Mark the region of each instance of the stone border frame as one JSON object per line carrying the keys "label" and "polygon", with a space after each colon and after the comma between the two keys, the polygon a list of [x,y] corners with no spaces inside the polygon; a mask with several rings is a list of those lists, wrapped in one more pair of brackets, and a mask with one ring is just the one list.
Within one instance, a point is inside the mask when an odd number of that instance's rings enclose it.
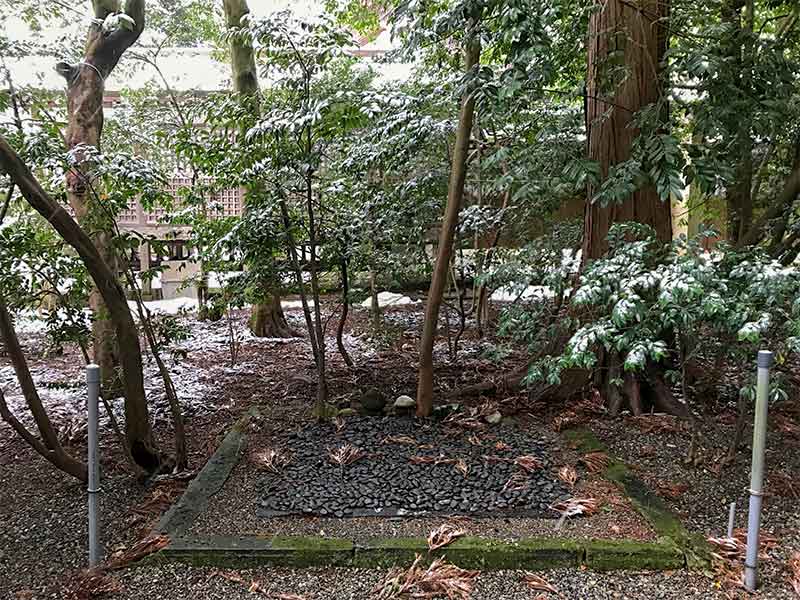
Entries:
{"label": "stone border frame", "polygon": [[[677,517],[622,463],[612,458],[602,476],[619,486],[659,536],[656,542],[616,540],[545,538],[527,538],[512,542],[470,537],[458,539],[445,548],[429,553],[426,539],[419,538],[395,538],[375,539],[360,543],[340,538],[265,536],[200,536],[187,534],[194,519],[206,509],[212,496],[221,489],[241,457],[247,441],[247,429],[252,419],[259,416],[258,410],[251,409],[236,422],[215,452],[181,497],[164,515],[154,531],[170,538],[169,546],[147,559],[151,561],[177,561],[199,566],[214,566],[230,568],[248,568],[257,566],[382,568],[410,565],[418,554],[429,561],[442,555],[461,567],[484,570],[507,569],[541,570],[562,567],[587,567],[598,571],[624,569],[649,570],[672,570],[682,568],[705,568],[709,562],[709,552],[704,539],[688,532]],[[593,433],[586,430],[572,430],[561,433],[578,451],[585,452],[606,450]]]}

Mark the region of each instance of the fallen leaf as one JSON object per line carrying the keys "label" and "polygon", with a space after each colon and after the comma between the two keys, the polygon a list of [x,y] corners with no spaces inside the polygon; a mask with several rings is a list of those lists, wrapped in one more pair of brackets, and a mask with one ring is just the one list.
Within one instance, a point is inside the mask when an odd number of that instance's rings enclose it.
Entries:
{"label": "fallen leaf", "polygon": [[526,472],[531,473],[535,471],[540,470],[543,466],[541,461],[538,457],[531,455],[524,455],[518,457],[514,459],[514,464],[515,464],[525,470]]}
{"label": "fallen leaf", "polygon": [[530,589],[548,592],[555,594],[559,594],[558,590],[555,587],[542,577],[536,574],[526,571],[523,576],[523,580]]}
{"label": "fallen leaf", "polygon": [[606,453],[601,451],[597,451],[588,453],[581,458],[581,462],[586,466],[588,472],[595,474],[600,473],[606,469],[610,463],[610,459]]}
{"label": "fallen leaf", "polygon": [[577,480],[578,476],[577,472],[574,467],[568,465],[564,465],[559,469],[557,474],[559,479],[564,482],[571,487],[574,486]]}
{"label": "fallen leaf", "polygon": [[427,539],[430,552],[448,545],[458,538],[466,535],[466,531],[449,523],[445,523],[430,533]]}

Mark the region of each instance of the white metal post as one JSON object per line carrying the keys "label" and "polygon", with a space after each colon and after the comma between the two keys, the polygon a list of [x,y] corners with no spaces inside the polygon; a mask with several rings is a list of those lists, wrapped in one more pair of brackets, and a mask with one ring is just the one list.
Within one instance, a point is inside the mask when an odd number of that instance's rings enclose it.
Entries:
{"label": "white metal post", "polygon": [[747,542],[745,566],[745,586],[748,591],[754,592],[758,584],[757,568],[759,544],[759,534],[763,489],[764,462],[766,441],[769,391],[769,370],[773,362],[773,353],[768,351],[759,351],[757,361],[757,378],[755,416],[753,436],[751,476]]}
{"label": "white metal post", "polygon": [[98,427],[98,407],[100,388],[100,367],[95,364],[88,364],[86,371],[88,394],[88,419],[87,423],[88,435],[88,485],[87,489],[88,495],[89,567],[95,567],[101,560],[102,554],[99,535],[99,469],[97,433]]}

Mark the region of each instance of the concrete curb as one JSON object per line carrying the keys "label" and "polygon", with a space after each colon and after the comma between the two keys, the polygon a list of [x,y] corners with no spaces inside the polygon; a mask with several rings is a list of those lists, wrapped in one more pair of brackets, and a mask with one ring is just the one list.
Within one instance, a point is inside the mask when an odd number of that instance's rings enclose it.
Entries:
{"label": "concrete curb", "polygon": [[480,538],[462,538],[443,548],[429,553],[426,540],[419,538],[397,538],[355,543],[349,540],[307,537],[283,537],[265,538],[254,536],[236,537],[210,536],[175,539],[153,559],[166,562],[182,562],[197,566],[212,566],[228,568],[250,568],[259,566],[282,567],[344,567],[375,568],[408,567],[419,554],[428,562],[441,555],[462,568],[485,570],[525,569],[533,571],[564,567],[576,568],[583,565],[594,570],[603,571],[622,569],[645,570],[675,570],[686,566],[686,557],[675,545],[664,542],[638,542],[603,540],[578,540],[543,538],[532,538],[509,542]]}
{"label": "concrete curb", "polygon": [[[686,566],[690,568],[706,568],[710,563],[710,550],[706,541],[702,536],[690,533],[676,515],[669,509],[661,498],[648,488],[646,484],[633,474],[626,464],[611,457],[611,461],[603,473],[604,478],[615,483],[626,495],[640,514],[649,522],[661,540],[676,545],[686,557]],[[607,451],[605,447],[591,431],[580,429],[564,431],[563,436],[582,452]]]}
{"label": "concrete curb", "polygon": [[185,491],[179,500],[164,514],[155,528],[155,532],[173,538],[180,537],[190,528],[195,518],[207,508],[210,498],[222,488],[239,459],[246,442],[246,431],[250,420],[258,416],[258,410],[252,407],[233,426],[209,460]]}
{"label": "concrete curb", "polygon": [[[240,458],[246,443],[246,432],[251,419],[258,416],[258,410],[252,409],[241,417],[224,438],[220,446],[177,502],[161,519],[155,530],[171,538],[170,545],[147,560],[162,562],[182,562],[194,565],[239,568],[262,566],[291,567],[340,567],[385,568],[410,565],[419,554],[428,562],[441,555],[463,568],[485,570],[513,569],[536,570],[583,566],[600,571],[623,569],[644,570],[671,570],[705,565],[703,549],[661,501],[621,463],[613,461],[603,475],[619,485],[660,536],[656,543],[621,540],[586,540],[558,538],[526,538],[514,542],[472,537],[461,538],[444,548],[429,553],[426,539],[420,538],[395,538],[375,539],[359,542],[339,538],[239,536],[197,536],[187,534],[195,518],[207,508],[210,498],[221,489]],[[573,430],[564,435],[583,451],[605,450],[592,432]]]}

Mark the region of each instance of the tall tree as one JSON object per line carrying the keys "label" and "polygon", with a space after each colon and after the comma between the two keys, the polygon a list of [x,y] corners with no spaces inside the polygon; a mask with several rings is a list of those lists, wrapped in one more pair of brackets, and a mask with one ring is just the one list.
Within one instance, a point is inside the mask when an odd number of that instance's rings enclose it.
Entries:
{"label": "tall tree", "polygon": [[[662,96],[662,65],[667,45],[668,0],[641,0],[632,3],[625,0],[602,1],[590,18],[587,61],[588,70],[586,88],[586,122],[589,158],[597,162],[601,181],[612,178],[631,157],[635,142],[641,133],[634,120],[646,109],[655,107],[657,120],[663,124],[665,115],[659,101]],[[584,225],[583,262],[603,257],[608,251],[608,232],[613,223],[629,221],[645,224],[653,228],[657,241],[668,242],[672,239],[671,207],[669,200],[664,200],[653,182],[642,182],[634,178],[634,189],[625,191],[619,198],[598,200],[598,188],[589,186]],[[660,372],[649,364],[641,378],[622,368],[622,357],[612,350],[604,355],[604,364],[596,372],[596,383],[602,388],[612,413],[617,414],[625,402],[635,415],[643,412],[642,394],[646,393],[659,409],[675,414],[685,414],[685,408],[675,401]]]}
{"label": "tall tree", "polygon": [[[433,349],[444,291],[447,284],[453,244],[459,213],[463,200],[468,163],[468,156],[475,109],[475,98],[470,85],[466,85],[463,93],[453,156],[447,202],[439,238],[437,255],[426,305],[424,325],[420,346],[417,397],[417,416],[428,416],[432,413],[433,399]],[[479,21],[472,19],[469,25],[465,41],[465,50],[467,81],[479,65],[481,47],[478,32]]]}
{"label": "tall tree", "polygon": [[[666,49],[666,19],[669,13],[668,0],[639,0],[635,2],[620,0],[598,1],[596,10],[589,19],[588,70],[586,84],[586,123],[589,158],[598,162],[601,180],[606,178],[610,171],[630,158],[633,144],[639,133],[632,120],[640,110],[659,101],[662,89],[661,66]],[[620,202],[594,201],[598,189],[590,185],[585,212],[583,251],[583,261],[603,256],[608,250],[607,237],[611,224],[630,220],[646,224],[655,230],[659,240],[666,242],[672,238],[671,210],[669,201],[662,201],[654,185],[648,184],[638,188]]]}
{"label": "tall tree", "polygon": [[[68,124],[66,134],[67,149],[74,152],[75,166],[67,173],[67,198],[78,220],[91,235],[98,250],[113,272],[117,273],[117,259],[112,242],[112,226],[109,214],[100,203],[97,195],[93,190],[94,182],[91,173],[91,161],[87,160],[86,148],[100,148],[104,117],[103,110],[104,82],[115,68],[123,54],[141,36],[145,23],[145,11],[144,0],[127,0],[122,12],[120,0],[92,0],[94,18],[89,28],[83,58],[79,63],[72,65],[62,62],[55,68],[67,81],[67,110]],[[93,316],[93,337],[94,359],[100,368],[105,392],[120,388],[117,368],[119,363],[118,342],[115,337],[115,328],[99,291],[96,287],[89,298]]]}
{"label": "tall tree", "polygon": [[[253,305],[251,317],[251,330],[257,337],[291,337],[293,333],[287,322],[282,310],[279,291],[273,288],[278,286],[265,280],[262,284],[263,292],[269,298]],[[230,42],[232,76],[234,92],[250,98],[257,110],[259,90],[258,78],[252,44],[242,36],[232,36]],[[227,28],[239,28],[243,26],[242,18],[250,12],[246,0],[224,0],[223,4]]]}
{"label": "tall tree", "polygon": [[153,439],[144,388],[141,349],[137,329],[130,312],[125,294],[116,274],[108,265],[90,237],[61,206],[48,195],[4,138],[0,135],[0,168],[7,173],[29,205],[51,224],[57,232],[76,252],[84,264],[108,310],[115,336],[118,341],[125,396],[125,427],[127,441],[132,455],[137,464],[150,473],[161,467],[161,458]]}

